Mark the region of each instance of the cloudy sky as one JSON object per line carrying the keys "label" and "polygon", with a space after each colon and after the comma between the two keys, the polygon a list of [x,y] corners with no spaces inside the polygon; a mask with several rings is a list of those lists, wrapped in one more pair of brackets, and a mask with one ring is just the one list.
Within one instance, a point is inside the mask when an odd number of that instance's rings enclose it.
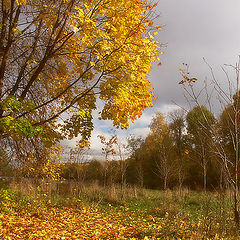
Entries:
{"label": "cloudy sky", "polygon": [[[139,120],[127,130],[118,130],[116,133],[124,144],[126,137],[132,134],[144,137],[148,134],[148,126],[156,111],[160,111],[166,113],[176,108],[174,102],[183,107],[187,104],[183,95],[183,91],[178,83],[181,79],[178,68],[182,67],[182,63],[189,64],[191,75],[198,79],[197,86],[201,87],[205,78],[210,78],[210,70],[204,62],[203,57],[211,65],[217,78],[223,81],[224,77],[221,67],[225,64],[234,64],[238,59],[240,52],[240,0],[160,0],[155,11],[159,14],[159,18],[155,20],[155,25],[159,25],[163,26],[163,30],[158,35],[158,42],[168,45],[163,50],[165,55],[161,55],[162,66],[153,65],[148,77],[154,87],[157,100],[154,101],[154,107],[145,111]],[[99,121],[94,119],[95,129],[91,137],[92,146],[89,158],[93,158],[100,155],[101,150],[101,144],[98,135],[104,135],[108,137],[114,133],[112,126],[110,121]],[[69,142],[68,145],[73,145],[73,142]]]}

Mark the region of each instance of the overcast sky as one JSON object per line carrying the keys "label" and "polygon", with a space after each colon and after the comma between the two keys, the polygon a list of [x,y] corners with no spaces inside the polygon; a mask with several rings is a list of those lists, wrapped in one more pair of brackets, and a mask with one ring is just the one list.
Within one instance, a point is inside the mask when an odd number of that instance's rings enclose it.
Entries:
{"label": "overcast sky", "polygon": [[[148,77],[155,90],[155,94],[157,98],[154,102],[154,107],[145,111],[140,119],[126,131],[117,130],[117,133],[123,144],[127,136],[131,134],[144,137],[148,134],[148,126],[156,111],[160,111],[166,113],[177,107],[172,103],[175,102],[181,106],[186,105],[186,101],[183,95],[183,91],[178,83],[181,79],[178,68],[182,67],[182,63],[189,63],[191,75],[197,78],[198,84],[201,87],[205,78],[210,76],[210,70],[204,62],[203,57],[212,66],[217,78],[224,78],[221,68],[224,64],[234,64],[238,59],[240,52],[240,0],[160,0],[156,8],[159,18],[155,20],[155,25],[159,25],[163,26],[163,30],[158,34],[158,42],[168,45],[163,50],[165,55],[161,55],[162,66],[153,65]],[[111,136],[114,132],[110,121],[99,121],[94,119],[95,129],[92,135],[92,148],[90,158],[98,156],[101,151],[101,147],[100,140],[96,137],[99,135]],[[73,142],[68,144],[73,146]]]}

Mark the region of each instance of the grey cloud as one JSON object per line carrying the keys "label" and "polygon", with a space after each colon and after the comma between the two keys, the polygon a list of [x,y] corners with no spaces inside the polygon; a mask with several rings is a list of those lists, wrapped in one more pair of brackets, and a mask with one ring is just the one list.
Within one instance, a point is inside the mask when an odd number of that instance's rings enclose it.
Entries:
{"label": "grey cloud", "polygon": [[171,104],[172,100],[181,104],[185,104],[185,100],[182,94],[181,89],[178,84],[180,77],[178,70],[183,62],[190,64],[190,70],[200,81],[204,80],[205,76],[209,76],[209,70],[203,61],[203,57],[206,58],[210,65],[216,69],[216,75],[221,75],[220,65],[227,63],[235,63],[240,52],[240,32],[239,30],[240,16],[239,12],[240,8],[240,1],[236,0],[204,0],[200,1],[192,0],[160,0],[157,11],[160,13],[160,17],[155,24],[165,25],[162,32],[158,36],[160,43],[168,43],[162,58],[163,65],[159,67],[154,66],[149,75],[150,80],[155,88],[155,93],[159,100],[155,103],[158,107],[163,104]]}

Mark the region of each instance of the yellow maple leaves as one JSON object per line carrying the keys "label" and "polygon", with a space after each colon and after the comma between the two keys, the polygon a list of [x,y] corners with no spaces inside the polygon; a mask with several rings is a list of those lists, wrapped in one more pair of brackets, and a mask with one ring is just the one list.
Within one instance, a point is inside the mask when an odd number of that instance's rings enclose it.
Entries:
{"label": "yellow maple leaves", "polygon": [[25,5],[27,1],[28,0],[16,0],[16,3],[19,5]]}
{"label": "yellow maple leaves", "polygon": [[[89,206],[81,202],[80,199],[59,198],[62,202],[54,208],[54,203],[58,204],[57,200],[51,202],[50,198],[45,204],[39,197],[34,199],[32,196],[23,198],[20,197],[20,203],[16,203],[15,194],[2,188],[1,197],[5,197],[6,201],[2,201],[2,209],[11,209],[13,212],[20,205],[23,211],[19,211],[14,214],[0,214],[0,235],[1,239],[89,239],[97,240],[102,239],[183,239],[201,239],[205,237],[211,239],[236,239],[229,232],[230,221],[226,222],[222,232],[219,226],[218,218],[214,217],[209,218],[201,215],[196,216],[188,211],[184,211],[180,214],[175,214],[175,212],[167,212],[163,207],[157,208],[154,207],[154,199],[158,199],[162,205],[162,199],[152,194],[147,198],[152,199],[144,209],[140,209],[139,204],[145,198],[131,199],[121,205],[116,205],[109,204],[101,205],[97,204]],[[212,228],[204,232],[205,226],[210,220],[212,224]],[[71,207],[61,206],[65,203],[71,203]],[[178,205],[174,205],[172,201],[169,210]],[[43,197],[47,199],[47,194]],[[156,190],[153,194],[157,194]]]}
{"label": "yellow maple leaves", "polygon": [[[12,46],[16,49],[21,48],[23,52],[30,53],[20,55],[18,61],[27,65],[23,67],[25,79],[24,84],[29,83],[24,90],[18,89],[22,96],[31,100],[39,99],[36,108],[36,113],[25,111],[24,116],[28,114],[35,124],[51,123],[56,124],[58,117],[66,111],[74,122],[66,121],[62,124],[62,129],[77,135],[87,124],[91,125],[90,121],[84,124],[78,120],[82,110],[90,113],[96,106],[97,96],[103,101],[103,108],[100,114],[102,119],[112,120],[115,126],[124,128],[129,126],[129,121],[133,121],[142,114],[144,108],[152,106],[153,93],[151,85],[146,79],[152,63],[157,59],[159,47],[154,37],[158,34],[159,27],[154,27],[154,18],[150,19],[151,12],[155,5],[150,5],[147,1],[137,0],[86,0],[73,2],[68,0],[60,1],[53,1],[47,0],[37,1],[17,0],[14,5],[27,5],[19,8],[22,16],[14,29],[16,40]],[[28,34],[24,35],[15,29],[20,29],[24,32],[29,30]],[[22,26],[29,21],[29,26],[24,30]],[[28,20],[29,10],[34,17]],[[77,120],[80,127],[75,128],[76,124]],[[18,65],[17,61],[13,67]]]}
{"label": "yellow maple leaves", "polygon": [[[83,6],[75,6],[75,10],[69,23],[75,34],[68,47],[70,52],[74,52],[73,50],[79,49],[79,52],[85,53],[84,60],[91,52],[91,59],[88,63],[92,72],[102,72],[104,75],[100,84],[100,98],[106,102],[106,104],[101,114],[101,119],[112,119],[115,126],[120,126],[124,128],[129,125],[129,118],[133,121],[140,116],[144,108],[151,106],[151,102],[153,97],[152,88],[148,81],[146,81],[146,75],[151,67],[151,63],[156,59],[158,52],[158,47],[153,37],[157,34],[156,29],[152,34],[146,35],[143,33],[147,31],[147,27],[151,27],[153,23],[152,19],[146,21],[148,12],[154,6],[149,7],[149,3],[138,0],[124,0],[118,1],[112,0],[107,2],[91,0],[90,2],[85,1]],[[74,68],[77,68],[79,55],[73,54],[71,61]],[[158,31],[160,26],[156,26]]]}

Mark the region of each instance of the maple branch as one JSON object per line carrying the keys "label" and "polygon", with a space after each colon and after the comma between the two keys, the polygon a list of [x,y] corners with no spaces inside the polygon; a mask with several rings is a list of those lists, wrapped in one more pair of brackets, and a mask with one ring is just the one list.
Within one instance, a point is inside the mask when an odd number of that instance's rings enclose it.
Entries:
{"label": "maple branch", "polygon": [[[30,79],[24,90],[21,95],[20,97],[23,101],[26,96],[30,88],[44,68],[48,60],[52,57],[53,57],[56,52],[64,45],[66,41],[59,47],[54,50],[54,46],[55,47],[60,36],[63,30],[66,25],[67,20],[68,16],[66,16],[62,25],[57,35],[54,40],[55,41],[52,41],[52,37],[57,29],[60,23],[58,22],[58,18],[53,27],[53,29],[51,35],[50,35],[45,54],[43,58],[38,67]],[[69,38],[67,38],[67,40],[72,36],[71,34]]]}
{"label": "maple branch", "polygon": [[86,90],[81,94],[77,96],[72,100],[70,104],[54,115],[48,119],[45,120],[34,124],[32,125],[35,126],[41,125],[43,124],[51,121],[58,117],[63,113],[73,106],[74,104],[82,98],[86,96],[91,90],[95,88],[100,81],[100,80],[104,74],[104,72],[102,72],[95,83],[90,88]]}
{"label": "maple branch", "polygon": [[[3,84],[4,78],[7,62],[8,56],[11,46],[14,41],[13,40],[13,29],[16,25],[19,18],[20,12],[20,7],[19,5],[13,19],[13,14],[14,13],[13,8],[14,1],[11,2],[10,19],[11,23],[10,21],[8,32],[7,42],[5,47],[2,45],[2,49],[0,49],[1,50],[3,51],[0,68],[0,101],[2,97],[3,88]],[[5,35],[6,33],[6,27],[4,27],[4,33],[2,36],[1,45],[2,43],[3,45]],[[1,105],[0,108],[0,116],[2,116],[3,112]],[[6,26],[6,20],[5,18],[4,23]],[[3,17],[4,19],[4,16]]]}
{"label": "maple branch", "polygon": [[13,87],[11,93],[10,91],[10,95],[14,95],[17,90],[23,76],[25,70],[28,64],[27,64],[30,59],[31,59],[34,54],[35,53],[38,40],[40,33],[40,32],[42,25],[42,19],[39,23],[37,30],[36,37],[35,35],[35,40],[32,47],[32,50],[28,57],[26,58],[25,63],[21,68],[17,79],[15,85]]}
{"label": "maple branch", "polygon": [[16,119],[22,117],[27,114],[35,110],[39,110],[38,109],[43,107],[47,105],[56,100],[62,96],[74,85],[81,79],[82,79],[82,78],[85,74],[86,73],[92,68],[92,66],[88,68],[78,77],[78,78],[61,92],[57,95],[51,99],[28,111],[27,111],[16,117]]}

